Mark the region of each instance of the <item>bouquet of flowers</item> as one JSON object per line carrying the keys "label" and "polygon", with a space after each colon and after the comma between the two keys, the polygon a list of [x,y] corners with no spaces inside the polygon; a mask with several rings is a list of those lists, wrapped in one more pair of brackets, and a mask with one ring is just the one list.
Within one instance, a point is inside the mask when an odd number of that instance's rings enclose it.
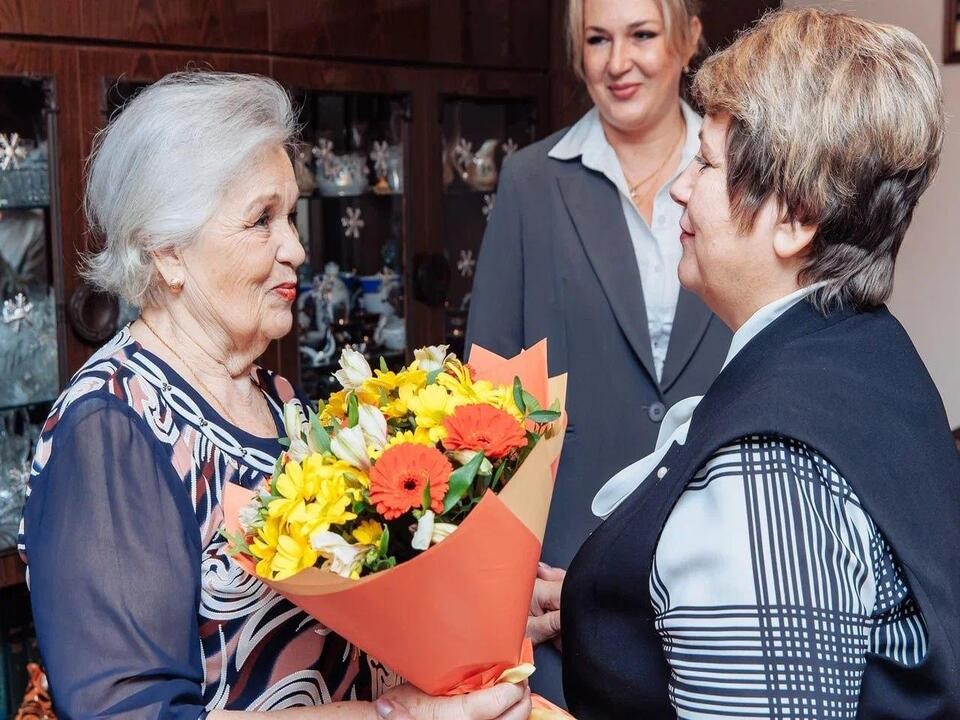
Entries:
{"label": "bouquet of flowers", "polygon": [[532,671],[530,646],[523,636],[563,434],[564,377],[547,378],[546,342],[509,360],[475,347],[468,365],[439,346],[415,351],[415,362],[396,373],[382,366],[373,371],[360,353],[344,350],[336,377],[343,389],[321,402],[316,412],[295,402],[284,407],[286,446],[268,483],[251,491],[231,484],[223,493],[227,531],[238,563],[319,620],[432,695],[454,694],[484,687],[504,678],[516,680]]}

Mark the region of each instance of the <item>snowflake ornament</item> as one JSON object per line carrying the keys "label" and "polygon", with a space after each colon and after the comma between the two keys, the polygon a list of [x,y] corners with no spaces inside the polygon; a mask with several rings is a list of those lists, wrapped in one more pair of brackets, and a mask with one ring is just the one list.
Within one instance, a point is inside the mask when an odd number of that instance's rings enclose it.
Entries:
{"label": "snowflake ornament", "polygon": [[504,158],[510,157],[514,153],[519,149],[519,145],[511,138],[508,138],[506,142],[502,145],[502,149],[504,154]]}
{"label": "snowflake ornament", "polygon": [[9,137],[4,134],[0,133],[0,170],[5,171],[9,169],[12,163],[14,169],[19,169],[19,161],[25,159],[27,154],[25,149],[19,146],[20,140],[19,134],[14,132]]}
{"label": "snowflake ornament", "polygon": [[385,177],[388,171],[389,155],[389,147],[387,141],[374,141],[373,148],[369,156],[374,164],[374,170],[378,177]]}
{"label": "snowflake ornament", "polygon": [[359,239],[361,229],[366,225],[362,218],[362,214],[360,209],[356,207],[348,207],[346,210],[346,215],[341,218],[341,224],[344,229],[344,236]]}
{"label": "snowflake ornament", "polygon": [[495,204],[496,194],[487,194],[483,195],[483,200],[482,213],[485,219],[488,220],[493,210]]}
{"label": "snowflake ornament", "polygon": [[325,173],[330,174],[330,169],[332,161],[334,157],[333,152],[333,142],[328,139],[321,139],[316,146],[312,147],[312,153],[318,165],[321,166]]}
{"label": "snowflake ornament", "polygon": [[465,161],[473,157],[472,142],[460,137],[457,141],[454,147],[453,152],[456,157]]}
{"label": "snowflake ornament", "polygon": [[19,293],[12,299],[8,299],[4,301],[2,309],[2,319],[5,324],[13,324],[13,331],[18,334],[23,321],[29,322],[27,319],[33,308],[32,304],[23,293]]}
{"label": "snowflake ornament", "polygon": [[457,268],[463,278],[468,278],[473,276],[476,263],[472,250],[466,249],[468,250],[460,250],[459,259],[457,263]]}

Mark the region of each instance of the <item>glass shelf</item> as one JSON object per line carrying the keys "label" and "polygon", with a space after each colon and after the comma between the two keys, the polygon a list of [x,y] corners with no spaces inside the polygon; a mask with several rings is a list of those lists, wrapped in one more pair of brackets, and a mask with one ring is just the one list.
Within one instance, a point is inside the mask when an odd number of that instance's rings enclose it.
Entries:
{"label": "glass shelf", "polygon": [[55,249],[49,204],[51,181],[49,151],[53,129],[53,82],[42,78],[0,77],[0,304],[2,311],[0,322],[0,396],[0,550],[14,546],[20,511],[39,431],[60,388],[57,316],[53,266]]}
{"label": "glass shelf", "polygon": [[535,139],[536,127],[536,102],[531,99],[463,98],[445,98],[442,106],[441,119],[443,190],[441,203],[444,255],[450,264],[450,285],[445,305],[446,325],[446,341],[454,353],[463,354],[466,323],[476,263],[487,221],[496,204],[496,186],[503,163],[512,154]]}
{"label": "glass shelf", "polygon": [[299,271],[297,311],[297,338],[300,373],[298,380],[306,395],[314,400],[340,389],[332,378],[342,349],[349,346],[364,353],[376,367],[380,355],[397,366],[406,358],[405,300],[403,290],[403,274],[405,254],[404,176],[409,118],[408,101],[404,96],[352,93],[333,93],[299,90],[292,93],[301,113],[303,143],[294,151],[294,167],[301,193],[298,209],[298,230],[308,258]]}

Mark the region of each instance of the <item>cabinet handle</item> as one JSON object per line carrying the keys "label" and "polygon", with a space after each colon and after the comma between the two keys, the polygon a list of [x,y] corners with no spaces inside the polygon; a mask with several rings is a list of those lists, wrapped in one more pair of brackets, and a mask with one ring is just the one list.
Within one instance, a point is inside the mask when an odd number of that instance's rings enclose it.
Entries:
{"label": "cabinet handle", "polygon": [[414,295],[416,299],[430,307],[440,307],[446,302],[451,281],[451,272],[450,263],[444,255],[439,253],[417,254],[414,259]]}
{"label": "cabinet handle", "polygon": [[99,345],[116,333],[119,314],[119,303],[113,295],[97,290],[84,283],[74,290],[69,300],[67,313],[70,324],[75,334],[83,341],[92,345]]}

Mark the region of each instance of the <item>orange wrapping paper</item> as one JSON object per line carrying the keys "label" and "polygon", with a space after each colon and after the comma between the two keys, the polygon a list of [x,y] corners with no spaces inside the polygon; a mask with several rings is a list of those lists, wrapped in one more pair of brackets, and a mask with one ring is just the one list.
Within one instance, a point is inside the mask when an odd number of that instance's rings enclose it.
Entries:
{"label": "orange wrapping paper", "polygon": [[[532,660],[532,651],[524,634],[556,472],[563,441],[564,417],[552,437],[542,439],[498,495],[489,492],[450,537],[422,554],[391,569],[353,581],[314,567],[279,582],[261,580],[325,625],[393,669],[423,691],[433,695],[458,694],[494,684],[504,671]],[[469,361],[479,378],[511,386],[515,375],[544,408],[557,399],[563,408],[567,376],[548,378],[546,340],[512,359],[505,359],[475,346]],[[240,532],[239,512],[254,493],[233,484],[224,489],[223,505],[226,528],[232,533]],[[537,697],[533,718],[570,717]],[[253,561],[240,554],[234,559],[247,573],[255,574]]]}

